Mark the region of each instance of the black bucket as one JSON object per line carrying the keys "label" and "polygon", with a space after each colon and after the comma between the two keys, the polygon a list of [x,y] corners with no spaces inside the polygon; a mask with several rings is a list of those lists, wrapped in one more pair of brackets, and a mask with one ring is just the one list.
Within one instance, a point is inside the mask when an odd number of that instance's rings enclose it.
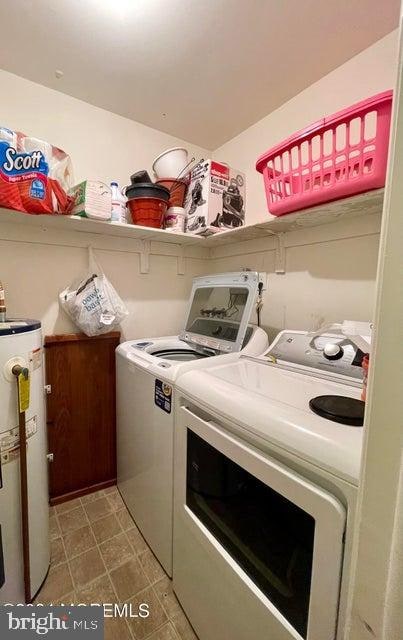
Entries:
{"label": "black bucket", "polygon": [[125,188],[125,194],[128,200],[140,198],[157,198],[168,202],[170,197],[170,191],[165,187],[151,183],[137,183],[130,185]]}
{"label": "black bucket", "polygon": [[145,170],[141,170],[131,175],[131,182],[132,184],[145,183],[152,183],[152,181],[147,171]]}

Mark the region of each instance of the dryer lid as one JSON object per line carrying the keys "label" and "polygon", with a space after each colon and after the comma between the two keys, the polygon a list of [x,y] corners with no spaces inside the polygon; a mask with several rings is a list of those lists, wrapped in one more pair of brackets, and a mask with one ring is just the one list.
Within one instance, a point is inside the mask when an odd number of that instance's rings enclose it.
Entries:
{"label": "dryer lid", "polygon": [[250,272],[246,271],[194,278],[184,328],[180,334],[180,338],[190,344],[224,353],[237,352],[241,350],[258,291],[259,276],[257,272]]}

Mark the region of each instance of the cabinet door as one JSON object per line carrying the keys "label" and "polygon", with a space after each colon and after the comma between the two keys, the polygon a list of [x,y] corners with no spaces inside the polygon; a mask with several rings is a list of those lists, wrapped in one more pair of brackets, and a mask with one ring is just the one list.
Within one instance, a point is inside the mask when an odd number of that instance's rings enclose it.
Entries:
{"label": "cabinet door", "polygon": [[46,378],[49,392],[47,396],[47,417],[49,452],[53,454],[53,461],[50,465],[50,494],[51,502],[58,502],[65,498],[86,493],[89,489],[100,488],[111,484],[116,481],[116,408],[115,349],[119,343],[120,335],[116,332],[91,338],[78,334],[45,337],[46,369]]}

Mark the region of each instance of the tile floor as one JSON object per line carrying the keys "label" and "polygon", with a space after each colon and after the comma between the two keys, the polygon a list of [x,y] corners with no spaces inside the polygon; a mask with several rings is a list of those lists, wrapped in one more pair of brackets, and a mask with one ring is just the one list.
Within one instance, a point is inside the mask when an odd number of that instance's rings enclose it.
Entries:
{"label": "tile floor", "polygon": [[171,582],[145,542],[127,510],[116,486],[50,508],[51,542],[51,565],[48,576],[34,602],[45,603],[76,603],[131,603],[134,611],[140,602],[149,603],[150,614],[149,618],[105,618],[105,640],[198,640],[173,593]]}

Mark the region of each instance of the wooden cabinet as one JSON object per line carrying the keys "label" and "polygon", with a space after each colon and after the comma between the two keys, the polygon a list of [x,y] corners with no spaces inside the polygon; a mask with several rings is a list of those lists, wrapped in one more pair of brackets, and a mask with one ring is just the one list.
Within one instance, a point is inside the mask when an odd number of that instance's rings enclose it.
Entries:
{"label": "wooden cabinet", "polygon": [[51,505],[116,483],[116,399],[115,350],[121,338],[118,331],[90,338],[82,334],[57,335],[45,337],[46,371],[46,384],[50,385],[47,402],[48,449],[53,455],[53,462],[49,464],[50,496]]}

